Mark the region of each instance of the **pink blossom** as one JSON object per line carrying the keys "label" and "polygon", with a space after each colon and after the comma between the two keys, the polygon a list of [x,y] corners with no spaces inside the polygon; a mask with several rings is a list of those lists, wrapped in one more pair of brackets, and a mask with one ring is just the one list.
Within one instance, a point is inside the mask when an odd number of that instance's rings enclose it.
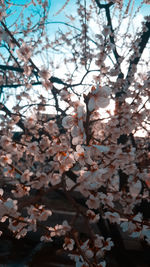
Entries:
{"label": "pink blossom", "polygon": [[42,79],[47,80],[49,80],[51,76],[50,72],[46,69],[44,68],[46,67],[42,67],[41,71],[39,73]]}
{"label": "pink blossom", "polygon": [[64,231],[67,232],[71,230],[71,227],[68,223],[68,221],[64,220],[62,224],[63,228]]}
{"label": "pink blossom", "polygon": [[5,166],[7,164],[11,164],[12,163],[11,154],[5,154],[7,155],[2,155],[0,158],[0,162],[2,166]]}
{"label": "pink blossom", "polygon": [[30,180],[30,178],[33,174],[34,173],[29,171],[31,170],[26,169],[28,170],[25,170],[21,177],[21,181],[24,182],[29,182]]}
{"label": "pink blossom", "polygon": [[113,199],[113,195],[109,193],[107,195],[103,193],[99,193],[99,197],[101,201],[104,205],[108,205],[110,207],[114,207]]}
{"label": "pink blossom", "polygon": [[50,134],[55,136],[56,135],[59,133],[58,127],[56,123],[54,123],[56,122],[51,120],[49,121],[48,122],[44,124],[45,130]]}
{"label": "pink blossom", "polygon": [[89,219],[89,222],[92,223],[97,223],[99,221],[100,217],[100,215],[99,214],[95,214],[94,211],[90,210],[86,210],[88,211],[86,213]]}
{"label": "pink blossom", "polygon": [[109,212],[105,212],[105,218],[108,219],[111,223],[115,223],[120,224],[120,215],[116,212],[111,212],[107,211]]}
{"label": "pink blossom", "polygon": [[43,241],[46,242],[52,242],[53,241],[50,235],[44,235],[43,237],[42,235],[40,239],[42,243]]}
{"label": "pink blossom", "polygon": [[49,210],[44,210],[46,209],[42,210],[40,214],[39,215],[38,220],[41,221],[45,221],[49,218],[48,217],[52,215],[52,212]]}
{"label": "pink blossom", "polygon": [[53,85],[50,80],[46,80],[42,81],[43,88],[44,86],[46,89],[47,90],[51,90],[53,87]]}
{"label": "pink blossom", "polygon": [[98,248],[102,248],[103,246],[104,241],[104,237],[103,236],[99,236],[97,233],[96,235],[95,238],[96,236],[94,243],[94,245]]}
{"label": "pink blossom", "polygon": [[134,182],[130,183],[129,189],[130,193],[133,197],[137,197],[141,191],[142,187],[141,181],[139,180],[135,181],[137,182],[132,181]]}
{"label": "pink blossom", "polygon": [[[22,237],[26,235],[27,231],[26,228],[24,234],[22,233],[21,235],[21,230],[25,228],[23,227],[26,227],[26,222],[20,222],[16,220],[18,219],[10,219],[9,222],[9,228],[12,232],[16,233],[17,231],[20,235],[20,238],[22,234]],[[22,221],[24,221],[24,218],[21,218]]]}
{"label": "pink blossom", "polygon": [[114,245],[114,244],[111,240],[111,238],[107,238],[104,242],[102,250],[105,251],[106,250],[107,251],[111,250],[111,249]]}
{"label": "pink blossom", "polygon": [[57,173],[52,173],[54,174],[50,174],[49,177],[50,182],[53,186],[60,183],[61,181],[61,175]]}
{"label": "pink blossom", "polygon": [[4,192],[3,189],[0,188],[0,196],[2,196]]}
{"label": "pink blossom", "polygon": [[17,200],[13,200],[10,198],[8,198],[4,203],[4,205],[7,209],[9,211],[13,210],[17,210],[18,206],[17,208],[17,203],[18,201]]}
{"label": "pink blossom", "polygon": [[61,236],[65,234],[65,232],[63,230],[63,226],[62,225],[58,225],[58,224],[54,226],[54,229],[53,227],[49,227],[48,229],[50,232],[50,236],[52,237],[57,236]]}
{"label": "pink blossom", "polygon": [[29,47],[27,45],[24,41],[23,43],[19,49],[18,48],[17,52],[19,59],[25,61],[23,62],[27,62],[30,57],[31,57],[32,53],[32,49]]}
{"label": "pink blossom", "polygon": [[74,241],[74,240],[68,237],[64,237],[66,238],[64,239],[65,243],[63,244],[63,248],[66,250],[71,250],[69,251],[73,250],[75,242]]}
{"label": "pink blossom", "polygon": [[106,261],[100,261],[102,262],[98,263],[97,267],[106,267]]}
{"label": "pink blossom", "polygon": [[72,117],[74,116],[69,116],[69,115],[65,117],[64,117],[62,121],[62,124],[64,128],[68,129],[72,128],[74,124],[74,120],[76,120]]}
{"label": "pink blossom", "polygon": [[110,35],[111,31],[110,26],[104,25],[103,27],[103,31],[102,32],[105,37],[108,37],[106,36]]}
{"label": "pink blossom", "polygon": [[29,195],[30,187],[29,186],[25,186],[20,184],[17,184],[15,190],[13,190],[11,191],[16,198],[20,198],[26,195]]}
{"label": "pink blossom", "polygon": [[39,152],[39,149],[38,144],[35,140],[35,142],[29,143],[28,146],[28,153],[32,154],[33,155],[34,155]]}
{"label": "pink blossom", "polygon": [[43,205],[35,206],[31,205],[31,206],[27,208],[28,214],[30,215],[30,219],[33,220],[45,221],[49,218],[48,217],[52,215],[52,212],[49,210],[45,209]]}
{"label": "pink blossom", "polygon": [[2,136],[0,140],[0,142],[1,146],[5,148],[6,150],[7,148],[7,146],[8,148],[11,143],[11,138],[10,138],[7,136]]}
{"label": "pink blossom", "polygon": [[92,195],[91,194],[89,198],[86,202],[86,203],[90,210],[91,209],[95,209],[99,208],[100,202],[99,198],[96,196]]}
{"label": "pink blossom", "polygon": [[97,84],[97,88],[93,87],[92,86],[90,99],[88,103],[88,107],[89,111],[91,111],[101,108],[106,108],[104,107],[108,106],[109,102],[110,88],[106,86],[102,87],[99,87]]}
{"label": "pink blossom", "polygon": [[3,7],[1,8],[0,9],[0,21],[2,21],[6,16],[5,8]]}
{"label": "pink blossom", "polygon": [[29,129],[35,126],[36,122],[36,117],[37,116],[33,115],[29,117],[24,121],[25,128],[26,127]]}
{"label": "pink blossom", "polygon": [[95,253],[91,250],[93,249],[88,249],[86,250],[85,251],[85,255],[88,256],[86,257],[90,259],[93,258],[94,254]]}

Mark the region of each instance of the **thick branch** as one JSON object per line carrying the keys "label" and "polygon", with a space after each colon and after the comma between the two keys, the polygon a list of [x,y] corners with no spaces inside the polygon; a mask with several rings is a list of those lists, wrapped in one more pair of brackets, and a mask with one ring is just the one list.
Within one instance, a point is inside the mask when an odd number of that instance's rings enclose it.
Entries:
{"label": "thick branch", "polygon": [[100,9],[105,9],[110,7],[115,3],[111,2],[107,4],[100,4],[99,0],[95,0],[95,1],[97,5]]}
{"label": "thick branch", "polygon": [[134,55],[132,55],[129,66],[128,71],[126,78],[128,81],[128,85],[132,84],[131,83],[131,80],[129,79],[131,76],[133,66],[138,64],[139,61],[146,46],[149,40],[150,36],[150,21],[147,21],[145,24],[145,25],[147,29],[147,31],[143,31],[141,36],[139,40],[139,43],[137,43],[137,46],[139,49],[138,53],[139,52],[138,56],[133,59],[132,60],[133,56]]}
{"label": "thick branch", "polygon": [[[61,80],[61,79],[54,76],[51,76],[50,81],[53,83],[61,84],[67,87],[73,87],[80,86],[83,82],[86,76],[91,72],[96,72],[100,70],[96,69],[94,70],[89,70],[85,72],[87,73],[85,73],[80,81],[80,82],[73,84],[66,83]],[[0,65],[0,69],[5,70],[15,71],[18,72],[23,73],[24,71],[24,69],[23,68],[13,67],[15,66]],[[9,88],[13,87],[16,88],[22,86],[24,86],[24,84],[14,84],[16,85],[11,84],[7,85],[7,84],[5,85],[1,85],[0,87]],[[32,85],[40,85],[42,84],[39,80],[38,82],[32,83]],[[37,77],[38,73],[39,72],[34,71],[31,72],[34,73]]]}
{"label": "thick branch", "polygon": [[116,46],[114,39],[114,32],[112,24],[112,22],[110,14],[109,6],[106,6],[106,10],[105,8],[106,12],[106,14],[108,25],[109,27],[110,25],[111,32],[110,37],[110,41],[114,46],[113,52],[116,60],[118,64],[119,62],[119,60],[120,56],[117,51]]}
{"label": "thick branch", "polygon": [[112,24],[112,22],[110,14],[110,7],[115,3],[111,2],[107,4],[101,4],[100,5],[99,0],[95,0],[95,1],[97,5],[100,9],[105,9],[107,21],[109,28],[110,26],[111,33],[109,37],[110,38],[110,42],[112,43],[114,47],[112,51],[116,60],[117,64],[118,62],[119,68],[119,77],[117,78],[123,78],[124,76],[120,68],[120,64],[119,59],[121,58],[117,51],[115,42],[114,37],[114,32]]}
{"label": "thick branch", "polygon": [[[0,65],[0,69],[5,71],[6,70],[14,71],[22,73],[24,72],[24,69],[22,68],[11,66],[4,65]],[[61,84],[67,86],[68,84],[64,82],[59,78],[52,76],[51,75],[50,81],[53,83]],[[17,87],[22,85],[15,86],[11,85],[7,85],[5,86],[5,84],[3,87]],[[38,72],[37,71],[33,71],[31,72],[37,76],[38,74]],[[36,82],[38,83],[33,83],[33,85],[39,85],[43,83],[40,82]]]}

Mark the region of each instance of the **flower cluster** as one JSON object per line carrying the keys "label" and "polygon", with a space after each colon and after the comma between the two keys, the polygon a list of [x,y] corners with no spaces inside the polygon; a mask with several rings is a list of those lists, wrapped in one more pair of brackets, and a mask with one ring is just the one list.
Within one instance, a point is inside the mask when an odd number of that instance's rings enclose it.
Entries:
{"label": "flower cluster", "polygon": [[[0,13],[0,40],[7,51],[6,55],[1,52],[0,57],[3,62],[0,66],[0,80],[2,100],[0,104],[0,165],[0,222],[5,223],[16,238],[24,237],[31,231],[39,233],[41,242],[51,242],[60,237],[64,251],[69,254],[70,258],[76,261],[76,266],[89,266],[106,267],[110,256],[109,251],[117,244],[111,229],[119,229],[118,239],[122,230],[132,238],[143,239],[146,244],[150,245],[150,218],[149,214],[150,198],[150,154],[149,127],[150,123],[149,102],[149,72],[141,71],[140,66],[149,67],[149,61],[141,57],[149,37],[150,17],[145,17],[141,32],[136,32],[136,38],[129,32],[130,20],[125,33],[120,33],[121,23],[127,16],[131,0],[125,10],[123,1],[107,1],[103,4],[93,0],[89,6],[77,0],[77,11],[81,31],[73,24],[70,31],[64,33],[60,31],[54,42],[50,40],[45,27],[48,14],[48,2],[44,0],[37,1],[44,11],[44,18],[36,25],[32,22],[32,18],[28,18],[28,24],[23,25],[21,31],[17,25],[17,21],[12,30],[3,22],[3,18],[7,16],[6,7],[3,3]],[[64,61],[54,62],[47,58],[48,64],[40,68],[31,59],[42,53],[42,59],[51,54],[51,48],[58,52],[59,46],[63,55],[66,50]],[[114,7],[120,13],[118,25],[113,28],[111,13]],[[16,88],[15,102],[11,110],[8,101],[11,94],[7,92],[10,87]],[[61,62],[65,62],[63,72],[70,71],[62,80],[56,76],[62,73]],[[93,34],[90,25],[98,24],[95,29]],[[139,132],[145,133],[143,137],[137,137]],[[115,105],[111,111],[111,103]],[[73,63],[75,67],[71,74]],[[122,73],[125,65],[126,72]],[[51,65],[52,72],[48,72]],[[31,1],[34,6],[36,1]],[[33,38],[35,31],[37,35]]]}

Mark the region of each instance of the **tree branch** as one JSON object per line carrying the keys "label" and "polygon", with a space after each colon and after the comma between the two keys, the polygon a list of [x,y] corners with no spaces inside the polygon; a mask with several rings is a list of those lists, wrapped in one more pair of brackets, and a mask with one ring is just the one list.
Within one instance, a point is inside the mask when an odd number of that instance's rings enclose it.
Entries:
{"label": "tree branch", "polygon": [[[0,110],[5,112],[9,117],[12,117],[14,115],[18,116],[18,114],[13,114],[4,104],[0,103]],[[22,120],[21,118],[16,124],[16,125],[22,129],[24,132],[26,129]]]}
{"label": "tree branch", "polygon": [[150,36],[150,21],[146,21],[145,26],[147,29],[147,31],[143,31],[141,37],[137,39],[139,39],[139,43],[137,43],[137,47],[139,48],[139,55],[133,59],[132,59],[134,55],[134,53],[131,57],[129,66],[128,71],[126,78],[127,81],[128,79],[128,85],[129,87],[132,81],[131,76],[131,74],[133,78],[133,74],[132,72],[133,66],[137,65],[147,44],[149,40]]}
{"label": "tree branch", "polygon": [[119,60],[121,57],[118,53],[117,51],[115,42],[114,37],[114,32],[112,24],[112,22],[110,14],[110,7],[115,4],[112,2],[111,2],[107,4],[101,4],[100,5],[99,0],[95,0],[95,1],[97,5],[100,9],[105,9],[106,16],[108,25],[110,27],[111,33],[109,37],[110,38],[110,42],[114,45],[114,49],[112,49],[112,51],[116,60],[117,64],[118,62],[119,68],[119,74],[118,78],[123,78],[124,76],[121,70],[120,66],[120,62]]}

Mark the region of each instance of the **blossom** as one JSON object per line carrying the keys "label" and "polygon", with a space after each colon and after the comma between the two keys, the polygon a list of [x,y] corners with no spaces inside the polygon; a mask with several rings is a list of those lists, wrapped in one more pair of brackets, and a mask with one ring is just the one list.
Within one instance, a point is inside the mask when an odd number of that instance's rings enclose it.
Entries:
{"label": "blossom", "polygon": [[4,192],[2,188],[0,188],[0,196],[2,196]]}
{"label": "blossom", "polygon": [[102,32],[105,37],[111,34],[111,30],[110,26],[104,25],[103,27],[103,31]]}
{"label": "blossom", "polygon": [[57,124],[55,123],[56,122],[51,120],[49,121],[48,122],[44,124],[45,130],[50,134],[55,136],[56,135],[60,132],[59,131]]}
{"label": "blossom", "polygon": [[142,187],[141,181],[139,180],[135,181],[137,182],[132,181],[134,182],[130,183],[129,189],[130,193],[133,197],[137,197],[141,191]]}
{"label": "blossom", "polygon": [[65,232],[63,230],[63,226],[61,225],[57,225],[59,224],[55,225],[54,227],[48,227],[48,229],[50,232],[50,236],[52,237],[57,236],[61,236],[65,234]]}
{"label": "blossom", "polygon": [[115,223],[120,224],[120,215],[116,212],[111,212],[107,211],[109,212],[105,212],[105,217],[107,220],[108,218],[111,223]]}
{"label": "blossom", "polygon": [[123,231],[126,232],[130,233],[130,234],[135,230],[136,226],[135,224],[130,221],[124,221],[126,222],[122,222],[120,225]]}
{"label": "blossom", "polygon": [[46,186],[49,182],[50,181],[46,178],[48,178],[47,175],[43,172],[39,172],[39,170],[36,174],[37,181],[38,181],[42,184]]}
{"label": "blossom", "polygon": [[90,259],[91,258],[95,255],[94,254],[91,248],[89,248],[89,239],[85,241],[81,246],[81,248],[84,252],[88,259],[89,258]]}
{"label": "blossom", "polygon": [[100,261],[102,262],[98,263],[97,267],[106,267],[106,261]]}
{"label": "blossom", "polygon": [[31,206],[27,208],[27,211],[30,216],[30,219],[33,220],[35,219],[41,221],[45,221],[49,218],[48,217],[52,215],[52,212],[49,210],[45,209],[43,205],[38,205],[40,206],[36,205],[36,206],[31,205]]}
{"label": "blossom", "polygon": [[71,94],[65,89],[60,91],[60,95],[62,100],[66,101],[70,100],[70,98]]}
{"label": "blossom", "polygon": [[[4,29],[0,27],[0,41],[2,41],[2,40],[8,43],[10,39],[9,36]],[[0,15],[1,18],[1,14]],[[1,13],[1,10],[0,12]],[[0,20],[1,20],[1,19],[0,18]]]}
{"label": "blossom", "polygon": [[52,215],[52,212],[49,210],[44,209],[44,210],[41,211],[38,217],[38,220],[41,221],[45,221],[49,218],[48,217]]}
{"label": "blossom", "polygon": [[73,250],[75,242],[74,241],[74,240],[68,237],[64,237],[66,238],[64,239],[65,243],[63,244],[63,248],[66,250],[71,250],[69,251]]}
{"label": "blossom", "polygon": [[29,129],[35,126],[36,122],[36,118],[35,114],[33,114],[27,118],[26,119],[24,122],[25,127],[27,127]]}
{"label": "blossom", "polygon": [[34,141],[36,142],[29,143],[28,146],[28,153],[32,154],[33,155],[34,155],[39,152],[38,142]]}
{"label": "blossom", "polygon": [[29,182],[30,180],[30,178],[33,174],[34,173],[29,171],[31,170],[28,169],[26,170],[25,170],[21,176],[21,182]]}
{"label": "blossom", "polygon": [[19,239],[25,237],[27,233],[27,229],[22,227],[21,230],[19,230],[16,234],[16,238]]}
{"label": "blossom", "polygon": [[5,164],[11,164],[12,163],[11,154],[5,154],[7,155],[2,155],[0,158],[0,162],[3,167]]}
{"label": "blossom", "polygon": [[52,242],[53,241],[50,235],[45,235],[40,237],[41,243],[42,241],[47,242]]}
{"label": "blossom", "polygon": [[99,87],[99,85],[96,86],[98,87],[92,87],[90,97],[90,99],[88,103],[88,107],[89,111],[92,111],[100,108],[104,108],[109,105],[109,101],[110,89],[108,86]]}
{"label": "blossom", "polygon": [[69,116],[64,117],[62,121],[62,124],[64,128],[68,129],[72,128],[74,124],[74,120],[73,116],[71,116],[67,115]]}
{"label": "blossom", "polygon": [[90,195],[89,199],[86,201],[87,206],[91,209],[95,209],[99,208],[100,202],[99,198],[94,196],[95,195]]}
{"label": "blossom", "polygon": [[7,149],[7,146],[8,148],[11,143],[11,138],[7,136],[2,136],[0,140],[0,143],[3,148]]}
{"label": "blossom", "polygon": [[8,198],[4,203],[4,205],[7,209],[8,211],[11,210],[17,210],[17,200],[13,200],[10,198]]}
{"label": "blossom", "polygon": [[75,163],[74,159],[74,155],[72,153],[68,153],[64,151],[61,151],[57,153],[54,159],[58,161],[60,164],[60,171],[63,172],[65,170],[66,171],[70,169],[73,165],[74,161]]}
{"label": "blossom", "polygon": [[[12,232],[17,233],[17,232],[19,233],[18,238],[19,239],[22,235],[22,237],[26,235],[27,231],[25,228],[26,226],[26,220],[25,222],[24,218],[20,217],[22,218],[18,218],[23,222],[18,221],[20,220],[14,219],[9,219],[9,228]],[[24,230],[21,234],[21,232],[24,228]]]}
{"label": "blossom", "polygon": [[16,198],[18,198],[22,197],[26,195],[29,195],[30,187],[28,186],[29,187],[19,184],[17,184],[15,190],[13,190],[11,191]]}
{"label": "blossom", "polygon": [[101,200],[104,205],[108,205],[110,207],[114,207],[113,199],[113,195],[109,193],[107,195],[103,193],[100,192],[99,195],[100,200]]}
{"label": "blossom", "polygon": [[81,165],[85,165],[85,153],[84,149],[81,145],[77,145],[76,147],[76,151],[74,153],[75,160],[81,164]]}
{"label": "blossom", "polygon": [[91,259],[94,255],[93,251],[91,250],[93,249],[87,249],[86,251],[85,249],[85,254],[87,257],[87,258]]}
{"label": "blossom", "polygon": [[86,210],[88,211],[86,213],[89,219],[89,222],[92,223],[96,223],[98,220],[99,222],[100,216],[99,214],[95,214],[94,211],[90,210]]}
{"label": "blossom", "polygon": [[40,75],[42,79],[47,80],[49,80],[51,76],[50,72],[44,67],[43,66],[40,72],[39,71],[39,75]]}
{"label": "blossom", "polygon": [[42,81],[42,83],[43,87],[47,88],[45,89],[48,90],[53,88],[53,85],[50,80],[46,80]]}
{"label": "blossom", "polygon": [[2,19],[6,17],[6,13],[4,8],[2,8],[4,7],[0,8],[0,21],[4,20]]}
{"label": "blossom", "polygon": [[19,213],[17,211],[18,207],[17,205],[18,201],[17,200],[13,200],[10,198],[5,199],[7,200],[2,199],[0,195],[0,220],[1,222],[5,222],[8,217],[8,216],[12,216],[14,217],[19,215]]}
{"label": "blossom", "polygon": [[24,72],[24,74],[28,76],[30,76],[30,75],[32,72],[32,68],[30,66],[26,65],[23,66]]}
{"label": "blossom", "polygon": [[[86,15],[87,23],[85,23],[85,6],[77,0],[79,19],[81,23],[81,31],[79,35],[74,27],[64,34],[59,31],[60,35],[55,42],[49,42],[44,23],[36,27],[44,41],[34,38],[34,28],[30,17],[20,36],[17,23],[8,29],[4,22],[0,28],[0,39],[3,43],[8,42],[8,53],[1,53],[2,61],[0,79],[1,91],[3,95],[3,87],[17,86],[16,99],[16,105],[9,110],[8,105],[9,93],[5,90],[0,107],[1,112],[0,119],[0,169],[1,177],[0,200],[0,222],[5,223],[17,238],[23,237],[30,231],[36,232],[40,226],[44,231],[40,240],[47,242],[59,237],[64,241],[62,245],[67,254],[70,253],[76,262],[76,267],[94,266],[101,267],[106,267],[106,263],[103,259],[105,255],[108,261],[107,253],[113,246],[112,238],[103,237],[95,224],[102,219],[117,224],[132,237],[143,238],[150,245],[150,230],[149,223],[142,208],[149,200],[150,179],[149,170],[150,153],[149,152],[148,125],[150,117],[149,112],[149,78],[150,72],[140,71],[139,67],[147,68],[149,63],[147,58],[144,65],[143,50],[147,42],[143,44],[150,20],[150,16],[145,17],[140,32],[134,31],[138,34],[136,39],[130,32],[120,33],[121,19],[113,32],[111,28],[108,16],[106,16],[106,26],[102,16],[99,20],[100,34],[91,36],[94,42],[90,41],[90,32],[88,26],[95,10],[98,16],[97,4],[90,0],[90,6],[86,8]],[[67,74],[64,69],[65,77],[52,79],[49,69],[44,66],[40,68],[36,64],[36,55],[41,52],[39,48],[41,44],[43,49],[59,48],[60,44],[64,46],[62,52],[65,56],[64,67],[67,71],[69,64],[75,63],[74,71]],[[69,203],[65,208],[67,216],[74,214],[70,220],[54,224],[55,217],[51,219],[52,212],[49,208],[53,197],[57,191],[68,199]],[[113,3],[120,7],[121,11],[125,10],[125,17],[129,14],[130,2],[124,10],[123,0],[107,0],[106,10]],[[5,9],[5,1],[1,0],[0,20],[8,13]],[[114,113],[105,109],[111,100],[116,103]],[[146,131],[147,138],[136,138],[139,129]],[[76,219],[86,224],[86,234],[82,233],[83,227],[78,226]],[[116,55],[119,41],[123,50],[122,57]],[[64,53],[66,44],[70,46],[73,57]],[[47,0],[42,4],[45,16],[47,13],[48,3]],[[22,131],[17,139],[15,132],[19,127]],[[97,86],[88,87],[94,80]],[[45,89],[55,89],[49,92],[44,93]],[[49,61],[50,65],[55,69],[55,64]],[[57,83],[56,90],[51,80]],[[70,36],[74,30],[76,38]],[[81,70],[84,64],[85,73]],[[30,59],[33,54],[34,62]],[[134,18],[134,13],[129,17]],[[81,90],[76,90],[79,85]],[[137,213],[138,208],[142,213]],[[135,15],[139,11],[138,6]],[[92,68],[96,64],[98,68]],[[86,96],[85,90],[89,90]],[[4,64],[9,62],[13,65]],[[123,45],[127,47],[126,52]],[[93,73],[98,73],[93,77]],[[37,86],[40,82],[41,87]]]}
{"label": "blossom", "polygon": [[62,224],[63,230],[63,231],[67,232],[71,230],[71,227],[65,219]]}
{"label": "blossom", "polygon": [[76,147],[76,151],[74,152],[75,160],[81,164],[83,166],[87,164],[92,165],[96,164],[95,163],[92,159],[91,153],[91,149],[90,146],[86,147],[86,146],[77,145]]}
{"label": "blossom", "polygon": [[49,177],[50,182],[53,186],[60,183],[61,181],[61,175],[57,173],[52,173],[54,174],[50,174]]}
{"label": "blossom", "polygon": [[100,248],[104,247],[103,246],[104,241],[104,237],[97,234],[94,236],[96,237],[94,243],[95,247]]}
{"label": "blossom", "polygon": [[18,48],[17,52],[19,59],[24,60],[22,61],[27,62],[30,57],[31,57],[32,53],[32,49],[28,46],[27,45],[24,41],[23,43],[19,49]]}
{"label": "blossom", "polygon": [[107,251],[111,250],[112,246],[114,246],[114,244],[111,240],[111,238],[107,238],[104,242],[102,250],[104,251],[107,250]]}

